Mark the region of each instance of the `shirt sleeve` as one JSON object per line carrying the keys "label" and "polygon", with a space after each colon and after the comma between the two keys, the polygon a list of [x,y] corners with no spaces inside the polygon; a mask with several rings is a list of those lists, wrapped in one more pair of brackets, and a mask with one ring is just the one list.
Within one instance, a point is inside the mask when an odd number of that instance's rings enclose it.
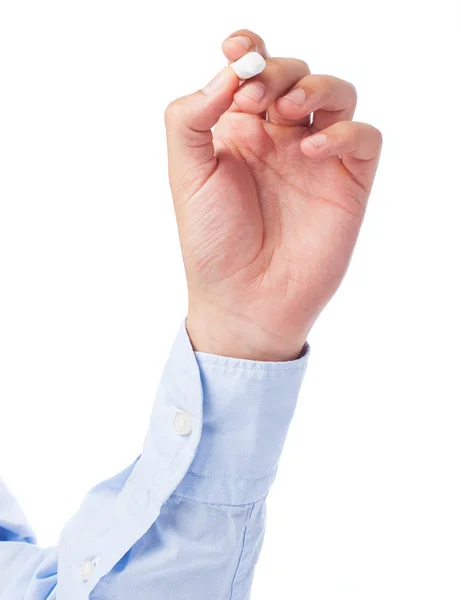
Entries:
{"label": "shirt sleeve", "polygon": [[17,506],[0,487],[0,573],[0,600],[115,600],[159,598],[174,600],[246,600],[249,596],[253,574],[263,540],[265,524],[265,500],[277,471],[278,464],[305,372],[309,349],[307,342],[296,360],[281,362],[250,361],[193,351],[183,318],[162,374],[142,452],[126,470],[92,489],[64,528],[57,549],[39,549]]}

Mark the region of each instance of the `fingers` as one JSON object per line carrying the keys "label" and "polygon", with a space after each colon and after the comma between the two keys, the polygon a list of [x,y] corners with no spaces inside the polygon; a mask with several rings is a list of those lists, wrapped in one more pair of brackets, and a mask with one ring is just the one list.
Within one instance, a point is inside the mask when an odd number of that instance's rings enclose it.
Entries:
{"label": "fingers", "polygon": [[273,58],[266,60],[266,66],[263,72],[242,84],[234,95],[234,101],[236,108],[246,113],[253,114],[258,114],[268,109],[277,99],[281,95],[293,87],[293,85],[309,73],[309,67],[304,61],[292,58]]}
{"label": "fingers", "polygon": [[323,129],[339,121],[352,120],[357,102],[357,93],[355,87],[347,81],[328,75],[307,75],[293,86],[287,94],[277,99],[274,106],[269,115],[269,120],[274,123],[310,126],[310,114],[314,113],[312,124],[315,130]]}
{"label": "fingers", "polygon": [[240,58],[248,52],[252,51],[257,52],[265,58],[270,58],[264,41],[260,36],[249,30],[245,29],[234,31],[222,44],[222,49],[224,54],[230,63]]}
{"label": "fingers", "polygon": [[204,88],[193,93],[176,99],[169,104],[165,111],[164,117],[166,130],[170,184],[174,198],[179,191],[181,196],[185,193],[188,197],[201,187],[216,168],[216,159],[214,153],[213,138],[211,129],[232,103],[234,94],[239,87],[239,80],[232,68],[227,66],[222,69]]}
{"label": "fingers", "polygon": [[[215,156],[211,129],[219,119],[233,104],[233,97],[241,82],[233,70],[229,66],[222,69],[215,79],[203,89],[177,99],[170,103],[165,111],[165,118],[170,184],[174,197],[190,196],[201,187],[214,171],[217,165]],[[251,31],[243,29],[233,33],[223,43],[222,48],[230,64],[251,51],[259,52],[266,59],[269,55],[262,38]]]}
{"label": "fingers", "polygon": [[313,130],[321,130],[336,122],[349,120],[353,118],[357,102],[357,91],[351,83],[329,75],[311,75],[308,65],[303,61],[292,58],[270,58],[264,41],[260,36],[248,29],[240,29],[228,36],[222,45],[222,49],[230,64],[248,52],[257,51],[266,58],[266,68],[262,74],[241,85],[236,94],[230,110],[240,110],[247,113],[264,115],[268,110],[268,120],[274,123],[298,126],[313,126]]}
{"label": "fingers", "polygon": [[310,136],[303,138],[300,145],[301,151],[308,157],[319,161],[331,156],[340,155],[343,164],[355,181],[368,193],[370,192],[378,164],[382,146],[382,133],[374,127],[365,123],[349,121],[340,121]]}
{"label": "fingers", "polygon": [[310,73],[309,67],[304,61],[292,58],[270,58],[269,54],[264,41],[261,37],[250,30],[242,29],[234,32],[223,42],[222,49],[230,64],[248,52],[255,51],[261,54],[266,60],[266,68],[261,74],[242,84],[234,97],[234,103],[231,110],[240,110],[247,113],[265,115],[267,109],[279,96],[287,91],[300,79]]}

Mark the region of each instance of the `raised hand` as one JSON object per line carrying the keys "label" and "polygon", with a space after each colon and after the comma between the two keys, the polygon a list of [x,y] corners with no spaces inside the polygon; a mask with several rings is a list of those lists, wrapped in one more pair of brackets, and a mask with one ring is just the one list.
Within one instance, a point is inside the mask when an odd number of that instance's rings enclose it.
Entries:
{"label": "raised hand", "polygon": [[171,102],[165,111],[170,179],[189,291],[188,333],[196,350],[229,356],[259,360],[289,360],[297,357],[316,318],[337,289],[346,271],[359,231],[377,167],[382,143],[381,133],[371,125],[352,121],[356,103],[356,91],[353,85],[333,76],[311,74],[305,61],[292,58],[270,58],[262,39],[250,30],[239,30],[225,40],[221,46],[229,64],[250,51],[257,51],[266,58],[266,69],[260,74],[242,83],[228,65],[204,88]]}

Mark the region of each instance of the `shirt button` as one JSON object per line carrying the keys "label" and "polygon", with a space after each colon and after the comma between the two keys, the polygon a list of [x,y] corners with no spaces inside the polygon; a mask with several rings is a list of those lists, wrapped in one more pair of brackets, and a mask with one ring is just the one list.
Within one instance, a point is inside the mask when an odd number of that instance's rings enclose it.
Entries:
{"label": "shirt button", "polygon": [[186,412],[180,412],[175,415],[174,420],[174,428],[177,434],[182,435],[189,435],[192,431],[192,420],[190,415]]}
{"label": "shirt button", "polygon": [[78,575],[81,580],[87,582],[91,577],[94,571],[94,569],[99,560],[99,557],[97,557],[91,561],[82,561],[78,563],[77,570]]}

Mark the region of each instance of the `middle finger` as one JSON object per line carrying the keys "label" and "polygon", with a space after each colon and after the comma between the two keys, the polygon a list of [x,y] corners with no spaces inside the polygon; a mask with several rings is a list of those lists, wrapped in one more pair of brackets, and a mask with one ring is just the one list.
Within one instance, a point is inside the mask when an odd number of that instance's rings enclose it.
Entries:
{"label": "middle finger", "polygon": [[309,74],[309,67],[304,61],[293,58],[270,58],[266,60],[266,66],[263,72],[247,81],[240,86],[234,95],[234,104],[236,109],[249,114],[259,114],[267,110],[276,100],[280,96],[287,92],[301,79]]}

